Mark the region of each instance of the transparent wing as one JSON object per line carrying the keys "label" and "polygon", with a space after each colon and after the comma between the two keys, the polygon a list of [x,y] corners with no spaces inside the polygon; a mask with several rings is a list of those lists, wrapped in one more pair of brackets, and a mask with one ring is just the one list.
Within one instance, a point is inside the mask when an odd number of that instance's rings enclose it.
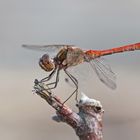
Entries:
{"label": "transparent wing", "polygon": [[63,47],[71,47],[75,45],[67,45],[63,44],[49,45],[29,45],[23,44],[22,47],[33,50],[41,51],[48,52],[52,52],[53,53],[59,50]]}
{"label": "transparent wing", "polygon": [[91,65],[94,70],[101,81],[107,86],[112,89],[115,89],[116,87],[116,76],[114,72],[112,71],[110,66],[106,63],[104,59],[100,57],[101,58],[97,58],[91,61],[90,62]]}

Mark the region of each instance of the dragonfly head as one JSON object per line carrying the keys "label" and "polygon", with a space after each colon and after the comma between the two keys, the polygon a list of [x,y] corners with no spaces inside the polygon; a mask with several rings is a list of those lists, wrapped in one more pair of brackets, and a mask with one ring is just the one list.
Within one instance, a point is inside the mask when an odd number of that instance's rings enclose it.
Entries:
{"label": "dragonfly head", "polygon": [[39,63],[40,67],[44,70],[48,72],[52,71],[55,67],[55,63],[54,65],[53,59],[50,58],[49,55],[45,54],[40,58]]}

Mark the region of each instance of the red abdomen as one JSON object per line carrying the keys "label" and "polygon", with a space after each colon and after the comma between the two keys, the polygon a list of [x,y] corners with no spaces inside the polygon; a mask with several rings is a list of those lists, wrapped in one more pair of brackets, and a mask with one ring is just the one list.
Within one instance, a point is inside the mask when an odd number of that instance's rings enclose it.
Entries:
{"label": "red abdomen", "polygon": [[119,53],[123,52],[128,51],[140,50],[140,43],[135,43],[137,44],[133,44],[120,47],[112,48],[113,49],[101,50],[102,51],[98,50],[90,50],[85,52],[85,54],[90,55],[94,57],[98,57],[106,55],[114,54],[115,53]]}

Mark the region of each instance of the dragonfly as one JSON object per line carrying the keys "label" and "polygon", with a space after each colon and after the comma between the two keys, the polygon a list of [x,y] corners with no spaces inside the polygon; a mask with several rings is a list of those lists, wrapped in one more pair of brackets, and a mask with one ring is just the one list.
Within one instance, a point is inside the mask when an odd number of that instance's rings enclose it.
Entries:
{"label": "dragonfly", "polygon": [[[94,70],[101,82],[105,84],[107,86],[112,89],[116,89],[116,76],[109,65],[108,64],[104,62],[103,56],[110,55],[117,53],[122,53],[128,51],[140,50],[140,43],[134,43],[136,44],[132,44],[114,48],[102,50],[84,50],[74,45],[61,44],[51,45],[27,45],[25,44],[21,46],[28,49],[42,50],[46,52],[40,59],[39,62],[40,67],[47,72],[51,73],[46,77],[39,81],[35,79],[36,83],[40,83],[49,81],[56,73],[56,77],[54,82],[47,83],[47,87],[49,87],[50,88],[46,89],[48,91],[56,88],[59,81],[59,75],[61,70],[63,70],[75,86],[75,89],[71,94],[65,101],[64,103],[71,98],[72,95],[76,93],[76,97],[75,98],[77,102],[79,100],[77,99],[78,93],[78,81],[68,70],[68,68],[73,67],[82,63],[86,62],[90,64],[92,69]],[[54,57],[50,58],[50,52],[55,52],[53,51],[57,51],[57,52]]]}

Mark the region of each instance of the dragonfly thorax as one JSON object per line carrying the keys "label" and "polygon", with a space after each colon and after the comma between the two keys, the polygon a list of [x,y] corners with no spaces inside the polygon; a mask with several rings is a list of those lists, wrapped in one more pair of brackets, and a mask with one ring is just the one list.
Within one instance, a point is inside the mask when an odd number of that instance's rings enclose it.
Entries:
{"label": "dragonfly thorax", "polygon": [[45,54],[40,58],[39,63],[40,67],[44,70],[48,72],[52,71],[55,67],[55,63],[54,65],[53,59],[50,58],[49,55]]}

